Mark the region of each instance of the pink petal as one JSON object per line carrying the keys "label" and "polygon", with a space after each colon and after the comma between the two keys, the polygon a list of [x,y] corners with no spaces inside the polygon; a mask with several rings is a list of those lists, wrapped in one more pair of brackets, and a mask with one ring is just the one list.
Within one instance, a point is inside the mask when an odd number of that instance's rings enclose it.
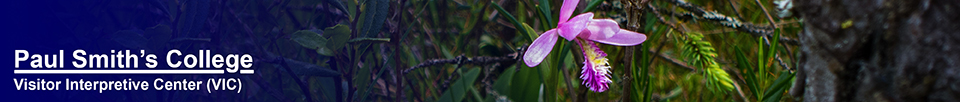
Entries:
{"label": "pink petal", "polygon": [[620,30],[619,26],[618,26],[617,22],[611,19],[592,19],[586,29],[588,31],[579,35],[581,38],[592,39],[606,39],[611,37],[615,34],[617,34]]}
{"label": "pink petal", "polygon": [[559,24],[558,27],[558,33],[569,41],[574,39],[585,29],[586,29],[592,19],[592,18],[594,14],[592,13],[583,13],[571,19],[567,22]]}
{"label": "pink petal", "polygon": [[528,67],[534,67],[540,64],[544,59],[550,52],[554,46],[558,38],[557,39],[556,29],[552,29],[545,32],[539,37],[529,46],[524,54],[523,59],[525,63],[526,63]]}
{"label": "pink petal", "polygon": [[645,41],[647,37],[643,34],[627,30],[621,30],[621,31],[609,38],[603,39],[589,39],[598,42],[612,45],[623,46],[631,46],[639,44]]}
{"label": "pink petal", "polygon": [[558,24],[564,23],[565,22],[569,19],[573,12],[576,8],[577,5],[578,7],[578,2],[581,0],[564,0],[563,5],[562,3],[560,14],[560,18]]}

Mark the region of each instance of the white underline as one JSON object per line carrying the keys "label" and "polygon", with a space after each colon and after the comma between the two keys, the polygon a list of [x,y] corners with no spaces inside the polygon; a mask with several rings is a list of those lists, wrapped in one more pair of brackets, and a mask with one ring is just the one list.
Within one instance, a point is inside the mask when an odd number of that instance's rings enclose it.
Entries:
{"label": "white underline", "polygon": [[[14,74],[225,74],[225,70],[221,69],[217,70],[218,69],[194,69],[190,70],[14,70]],[[255,72],[252,70],[240,70],[240,74],[252,74]]]}
{"label": "white underline", "polygon": [[239,72],[242,74],[254,74],[254,70],[240,70]]}

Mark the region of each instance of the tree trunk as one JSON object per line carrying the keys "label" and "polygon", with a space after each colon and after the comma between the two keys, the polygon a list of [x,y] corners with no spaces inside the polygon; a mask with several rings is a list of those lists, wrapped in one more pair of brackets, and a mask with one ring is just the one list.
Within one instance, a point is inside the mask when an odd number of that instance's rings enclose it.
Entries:
{"label": "tree trunk", "polygon": [[893,101],[960,101],[960,23],[960,10],[960,0],[794,0],[794,12],[804,20],[804,31],[798,35],[802,44],[800,50],[801,54],[795,88],[803,90],[791,91],[795,95],[800,95],[804,101],[829,102],[839,101],[843,102],[858,101],[876,102]]}

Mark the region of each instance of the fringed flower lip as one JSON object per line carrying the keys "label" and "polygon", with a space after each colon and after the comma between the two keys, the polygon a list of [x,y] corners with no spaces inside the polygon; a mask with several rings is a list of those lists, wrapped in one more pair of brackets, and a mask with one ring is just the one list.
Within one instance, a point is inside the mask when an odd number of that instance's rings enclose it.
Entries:
{"label": "fringed flower lip", "polygon": [[612,80],[610,79],[609,70],[611,67],[609,66],[608,59],[604,57],[607,56],[596,44],[590,41],[585,41],[581,40],[577,42],[583,49],[584,56],[584,60],[580,78],[582,79],[582,83],[587,86],[591,91],[598,92],[602,92],[608,89],[608,83],[612,83]]}
{"label": "fringed flower lip", "polygon": [[[595,42],[619,46],[633,46],[641,43],[646,40],[646,36],[643,34],[619,28],[617,22],[611,19],[593,19],[594,14],[589,12],[578,15],[570,19],[570,17],[578,4],[579,0],[565,0],[561,8],[559,21],[556,28],[546,31],[539,36],[528,48],[523,57],[524,62],[530,67],[538,66],[550,52],[554,46],[559,36],[569,41],[575,40],[579,39],[578,42],[584,50],[584,57],[591,60],[585,60],[581,78],[588,87],[589,85],[594,92],[601,92],[607,89],[607,83],[611,83],[608,77],[609,69],[605,53],[596,46]],[[593,54],[593,57],[589,57],[588,54]],[[591,49],[590,53],[585,49]]]}

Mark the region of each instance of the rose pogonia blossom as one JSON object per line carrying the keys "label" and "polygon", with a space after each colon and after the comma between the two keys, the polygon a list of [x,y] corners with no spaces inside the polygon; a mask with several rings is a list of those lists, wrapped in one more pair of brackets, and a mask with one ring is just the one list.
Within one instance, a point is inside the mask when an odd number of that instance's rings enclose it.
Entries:
{"label": "rose pogonia blossom", "polygon": [[541,36],[534,40],[525,53],[523,61],[530,67],[538,66],[550,52],[558,39],[558,35],[569,41],[576,40],[583,50],[585,59],[584,66],[581,72],[581,78],[588,87],[593,91],[598,92],[604,92],[607,88],[607,84],[612,82],[609,78],[609,66],[605,57],[607,55],[596,46],[595,42],[619,46],[633,46],[641,43],[646,40],[646,36],[642,34],[620,28],[616,21],[609,19],[593,19],[594,14],[589,12],[578,15],[570,19],[570,17],[578,4],[579,0],[565,0],[561,8],[559,21],[556,28],[544,32]]}

